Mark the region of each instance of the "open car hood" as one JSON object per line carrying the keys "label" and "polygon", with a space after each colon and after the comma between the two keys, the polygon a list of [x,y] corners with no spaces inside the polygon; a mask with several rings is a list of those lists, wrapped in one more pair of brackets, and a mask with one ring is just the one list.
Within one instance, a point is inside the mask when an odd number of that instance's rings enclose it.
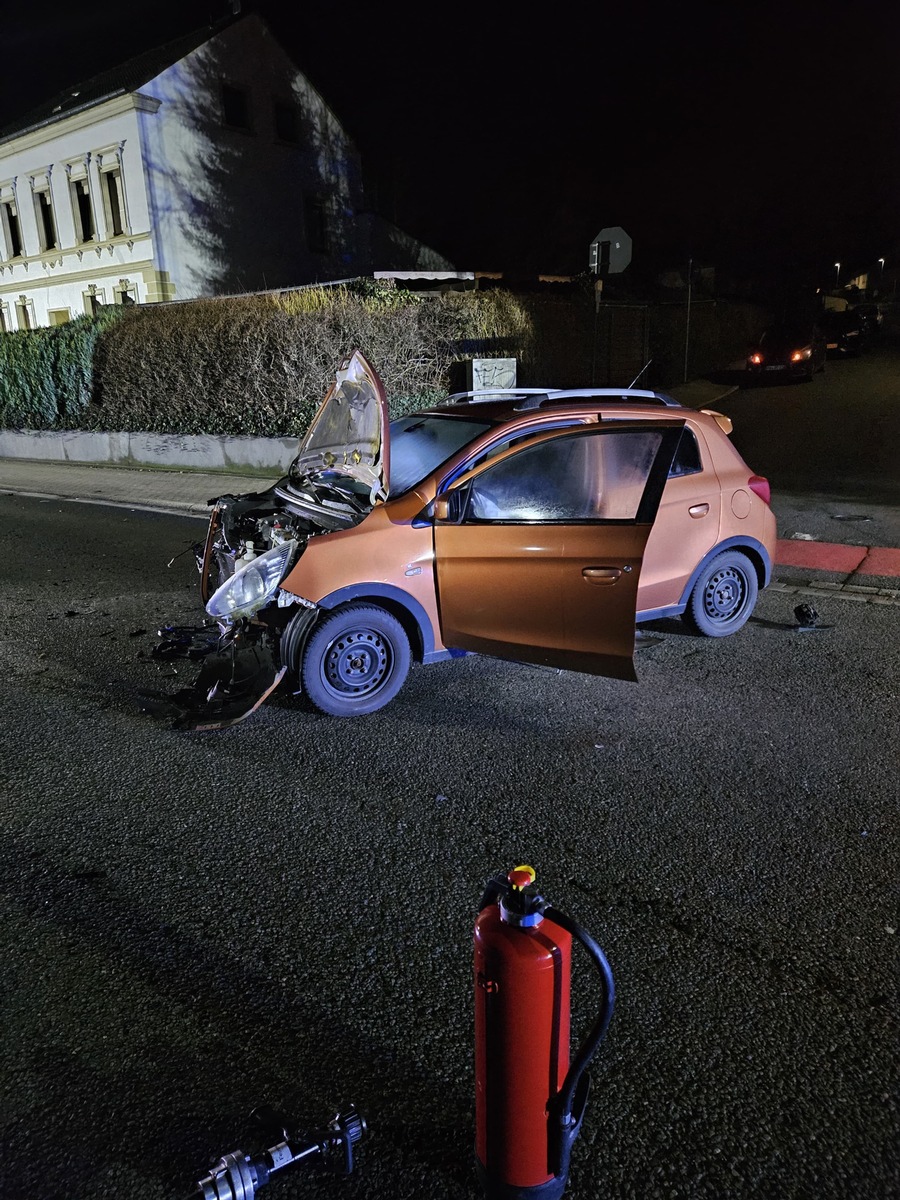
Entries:
{"label": "open car hood", "polygon": [[371,508],[377,500],[386,498],[389,486],[388,412],[384,386],[377,373],[357,349],[337,369],[335,381],[319,408],[288,472],[284,487],[294,496],[329,506],[349,501],[359,513],[361,508]]}

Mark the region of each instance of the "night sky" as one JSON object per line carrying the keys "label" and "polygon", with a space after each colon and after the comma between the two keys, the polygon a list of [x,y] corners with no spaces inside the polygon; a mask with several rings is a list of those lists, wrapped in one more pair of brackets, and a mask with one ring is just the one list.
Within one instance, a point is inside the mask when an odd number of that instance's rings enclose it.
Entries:
{"label": "night sky", "polygon": [[[865,268],[880,256],[900,259],[900,8],[887,2],[741,3],[504,4],[464,0],[447,6],[244,0],[242,11],[260,13],[354,138],[379,185],[380,209],[463,269],[571,273],[586,269],[589,243],[601,228],[622,225],[634,240],[634,264],[698,261],[739,270],[773,264],[820,272],[827,281],[835,260]],[[1,18],[0,125],[58,90],[231,11],[226,0],[160,0],[137,7],[103,0],[46,0]]]}

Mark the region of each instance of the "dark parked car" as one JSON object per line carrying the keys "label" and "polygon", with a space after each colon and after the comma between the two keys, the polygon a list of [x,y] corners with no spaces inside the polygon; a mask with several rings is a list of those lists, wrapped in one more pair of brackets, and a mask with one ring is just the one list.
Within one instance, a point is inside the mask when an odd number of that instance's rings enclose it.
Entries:
{"label": "dark parked car", "polygon": [[880,304],[872,302],[855,306],[855,311],[860,317],[866,336],[871,336],[880,332],[883,324],[883,310]]}
{"label": "dark parked car", "polygon": [[826,310],[820,315],[820,322],[826,336],[826,347],[829,354],[845,357],[858,357],[864,348],[866,332],[858,309],[850,308],[842,311]]}
{"label": "dark parked car", "polygon": [[810,380],[816,372],[825,370],[826,360],[826,338],[819,326],[794,323],[783,323],[773,325],[764,330],[757,342],[751,348],[745,365],[749,377],[764,377],[776,379],[787,377]]}

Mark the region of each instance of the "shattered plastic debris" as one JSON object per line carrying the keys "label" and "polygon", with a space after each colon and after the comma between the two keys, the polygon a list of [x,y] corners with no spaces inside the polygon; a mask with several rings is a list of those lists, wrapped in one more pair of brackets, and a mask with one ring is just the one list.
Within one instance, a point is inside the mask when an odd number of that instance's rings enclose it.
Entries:
{"label": "shattered plastic debris", "polygon": [[808,603],[801,603],[794,608],[794,615],[798,623],[797,632],[817,631],[831,629],[833,625],[820,625],[819,620],[819,615],[816,609]]}
{"label": "shattered plastic debris", "polygon": [[791,540],[814,541],[818,540],[817,536],[801,532],[796,532],[791,535]]}
{"label": "shattered plastic debris", "polygon": [[795,607],[794,614],[798,622],[802,626],[814,626],[818,624],[819,616],[817,610],[811,605],[807,603],[801,603]]}
{"label": "shattered plastic debris", "polygon": [[802,604],[796,606],[794,610],[795,623],[790,623],[770,620],[754,616],[750,616],[750,622],[759,627],[793,633],[816,632],[834,629],[834,625],[824,625],[819,623],[819,615],[811,605]]}

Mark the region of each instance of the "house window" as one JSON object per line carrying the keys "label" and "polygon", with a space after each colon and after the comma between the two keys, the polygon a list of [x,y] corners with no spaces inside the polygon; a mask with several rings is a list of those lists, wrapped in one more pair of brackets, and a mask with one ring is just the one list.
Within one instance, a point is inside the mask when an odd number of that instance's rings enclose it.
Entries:
{"label": "house window", "polygon": [[48,251],[57,248],[57,236],[51,195],[48,187],[34,192],[38,233],[41,251]]}
{"label": "house window", "polygon": [[312,253],[327,254],[330,249],[330,243],[327,208],[324,198],[316,194],[304,193],[304,221],[307,246]]}
{"label": "house window", "polygon": [[76,240],[80,243],[92,241],[95,236],[95,229],[92,204],[88,181],[86,178],[74,180],[70,184],[70,189],[76,236]]}
{"label": "house window", "polygon": [[107,231],[107,235],[111,237],[120,236],[126,232],[124,197],[120,170],[118,166],[101,172],[101,180]]}
{"label": "house window", "polygon": [[91,284],[83,295],[85,313],[92,316],[97,315],[104,304],[105,300],[105,295],[103,289],[97,288],[96,285]]}
{"label": "house window", "polygon": [[250,110],[248,93],[244,89],[227,84],[223,84],[221,88],[221,98],[223,119],[226,125],[236,129],[250,130]]}
{"label": "house window", "polygon": [[0,206],[0,222],[2,226],[8,258],[12,259],[21,257],[23,253],[23,246],[19,218],[15,200],[4,200]]}
{"label": "house window", "polygon": [[15,305],[18,330],[27,331],[35,327],[33,307],[32,303],[26,296],[21,295]]}
{"label": "house window", "polygon": [[275,100],[273,104],[274,125],[277,138],[283,142],[295,144],[299,142],[299,126],[297,109],[294,105]]}
{"label": "house window", "polygon": [[50,326],[66,324],[71,318],[71,311],[67,308],[61,309],[52,309],[48,310],[48,322]]}
{"label": "house window", "polygon": [[9,332],[10,330],[8,311],[5,305],[0,304],[0,332]]}

